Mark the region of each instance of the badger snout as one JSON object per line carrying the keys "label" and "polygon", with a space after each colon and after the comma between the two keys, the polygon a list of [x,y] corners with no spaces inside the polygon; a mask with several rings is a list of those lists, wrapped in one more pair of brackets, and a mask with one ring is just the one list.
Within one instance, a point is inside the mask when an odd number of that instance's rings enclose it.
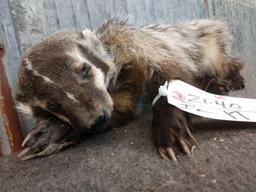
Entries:
{"label": "badger snout", "polygon": [[106,123],[110,120],[110,114],[105,110],[103,110],[103,114],[97,118],[97,119],[94,124],[95,128],[96,127],[100,126]]}

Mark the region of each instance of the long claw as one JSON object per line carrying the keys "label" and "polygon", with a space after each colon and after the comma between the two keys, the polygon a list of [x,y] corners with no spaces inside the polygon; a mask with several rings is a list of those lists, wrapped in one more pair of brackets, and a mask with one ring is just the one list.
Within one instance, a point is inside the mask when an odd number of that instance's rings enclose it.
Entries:
{"label": "long claw", "polygon": [[193,157],[194,151],[197,147],[198,146],[192,146],[191,150],[191,154]]}
{"label": "long claw", "polygon": [[24,149],[18,154],[18,158],[19,156],[20,158],[30,151],[32,150],[30,149],[32,148],[28,147]]}
{"label": "long claw", "polygon": [[168,155],[171,159],[172,160],[176,162],[177,162],[177,159],[175,153],[172,148],[170,148],[170,147],[166,149]]}
{"label": "long claw", "polygon": [[170,160],[166,153],[166,152],[163,148],[159,148],[158,151],[161,157],[166,160]]}
{"label": "long claw", "polygon": [[34,132],[30,132],[23,141],[22,143],[22,147],[26,147],[25,146],[28,142],[34,135],[35,133]]}
{"label": "long claw", "polygon": [[37,138],[38,134],[43,130],[48,127],[48,122],[46,121],[42,121],[38,123],[26,137],[23,141],[22,143],[22,147],[27,147],[25,146],[29,143],[27,142],[31,142],[31,139],[33,139]]}
{"label": "long claw", "polygon": [[184,140],[182,139],[179,140],[179,141],[181,145],[182,148],[187,155],[192,156],[191,152],[188,146]]}
{"label": "long claw", "polygon": [[21,160],[24,161],[31,159],[37,156],[35,155],[37,154],[32,154],[34,155],[30,155],[23,157],[21,157]]}
{"label": "long claw", "polygon": [[60,144],[54,143],[52,143],[47,146],[43,151],[33,154],[29,155],[24,155],[20,156],[23,161],[27,160],[37,157],[47,156],[58,153],[60,151],[63,149],[64,149],[73,144],[75,143],[73,142],[65,142]]}
{"label": "long claw", "polygon": [[192,140],[195,145],[198,146],[198,142],[196,140],[188,127],[186,127],[186,130],[189,136]]}

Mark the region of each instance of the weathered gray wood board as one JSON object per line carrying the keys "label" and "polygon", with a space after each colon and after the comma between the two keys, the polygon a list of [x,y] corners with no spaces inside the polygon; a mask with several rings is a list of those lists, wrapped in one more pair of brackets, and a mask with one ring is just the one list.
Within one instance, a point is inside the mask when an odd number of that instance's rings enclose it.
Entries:
{"label": "weathered gray wood board", "polygon": [[[251,71],[252,67],[246,65],[253,65],[253,67],[256,67],[256,7],[256,0],[248,0],[244,1],[236,0],[209,0],[209,14],[211,18],[224,19],[229,23],[231,29],[234,36],[233,41],[233,54],[239,58],[246,63],[245,67],[243,71],[245,77],[249,77],[256,80],[256,77],[252,70]],[[255,83],[247,82],[249,81],[245,78],[246,90],[242,92],[244,97],[248,97],[248,95],[256,95]]]}
{"label": "weathered gray wood board", "polygon": [[[6,75],[8,79],[13,95],[15,95],[16,89],[17,71],[21,55],[33,44],[58,31],[69,30],[78,30],[86,28],[94,29],[110,16],[128,17],[135,24],[146,24],[156,22],[167,22],[172,23],[176,22],[210,17],[211,18],[220,18],[228,21],[235,36],[234,52],[251,64],[255,63],[254,55],[256,55],[255,43],[256,41],[256,10],[256,4],[254,0],[238,1],[240,0],[137,0],[64,0],[24,0],[20,1],[14,0],[0,0],[0,35],[3,39],[6,50],[5,63]],[[31,128],[32,123],[22,117],[21,119],[23,127],[24,132]],[[0,123],[1,129],[0,136],[7,149],[8,143],[4,137],[5,133],[0,115]]]}
{"label": "weathered gray wood board", "polygon": [[255,55],[256,57],[256,1],[248,1],[250,0],[245,1],[233,0],[235,1],[227,0],[210,0],[209,7],[209,14],[211,18],[224,19],[229,23],[231,29],[234,36],[233,52],[240,57],[250,64],[254,64],[256,60]]}
{"label": "weathered gray wood board", "polygon": [[[15,33],[9,7],[8,1],[4,0],[3,0],[1,1],[0,2],[0,35],[2,40],[5,47],[5,57],[4,59],[6,76],[8,77],[8,81],[9,85],[13,88],[13,94],[15,94],[15,86],[17,78],[17,71],[18,65],[20,58],[20,53],[18,47]],[[7,154],[11,153],[11,149],[7,131],[7,129],[5,126],[5,114],[1,113],[2,110],[0,110],[0,137],[0,141],[2,149],[0,147],[0,153]],[[3,99],[2,94],[4,94],[0,92],[0,102],[3,102]]]}
{"label": "weathered gray wood board", "polygon": [[94,29],[104,21],[107,17],[111,16],[130,17],[133,23],[142,24],[150,23],[159,21],[170,22],[196,19],[204,17],[204,13],[201,0],[150,0],[149,1],[143,0],[136,1],[132,0],[66,0],[65,2],[61,0],[40,0],[35,2],[34,0],[22,0],[24,1],[9,0],[12,19],[21,53],[22,53],[35,42],[37,42],[46,36],[60,30],[81,29],[87,27],[91,29]]}

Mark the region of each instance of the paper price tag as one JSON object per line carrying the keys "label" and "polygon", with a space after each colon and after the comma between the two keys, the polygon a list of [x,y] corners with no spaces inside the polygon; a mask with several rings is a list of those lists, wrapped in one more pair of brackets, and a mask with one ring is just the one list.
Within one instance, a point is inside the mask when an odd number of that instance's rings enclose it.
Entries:
{"label": "paper price tag", "polygon": [[[256,99],[239,98],[235,97],[224,96],[212,94],[199,89],[179,80],[173,80],[161,87],[161,92],[160,94],[164,96],[167,95],[168,103],[173,105],[179,108],[184,111],[197,115],[213,119],[226,120],[233,121],[237,121],[256,122]],[[164,89],[167,93],[162,93]],[[157,101],[154,99],[153,104]]]}

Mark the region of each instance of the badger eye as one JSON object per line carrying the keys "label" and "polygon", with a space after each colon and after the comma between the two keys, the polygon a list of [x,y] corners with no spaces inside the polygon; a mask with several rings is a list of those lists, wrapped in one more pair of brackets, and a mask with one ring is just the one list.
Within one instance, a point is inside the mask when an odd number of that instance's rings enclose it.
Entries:
{"label": "badger eye", "polygon": [[92,73],[91,68],[91,66],[84,64],[82,70],[82,78],[85,79],[89,79],[87,78],[91,77]]}
{"label": "badger eye", "polygon": [[61,107],[61,105],[56,103],[49,103],[47,106],[47,108],[49,111],[56,112],[60,111]]}

